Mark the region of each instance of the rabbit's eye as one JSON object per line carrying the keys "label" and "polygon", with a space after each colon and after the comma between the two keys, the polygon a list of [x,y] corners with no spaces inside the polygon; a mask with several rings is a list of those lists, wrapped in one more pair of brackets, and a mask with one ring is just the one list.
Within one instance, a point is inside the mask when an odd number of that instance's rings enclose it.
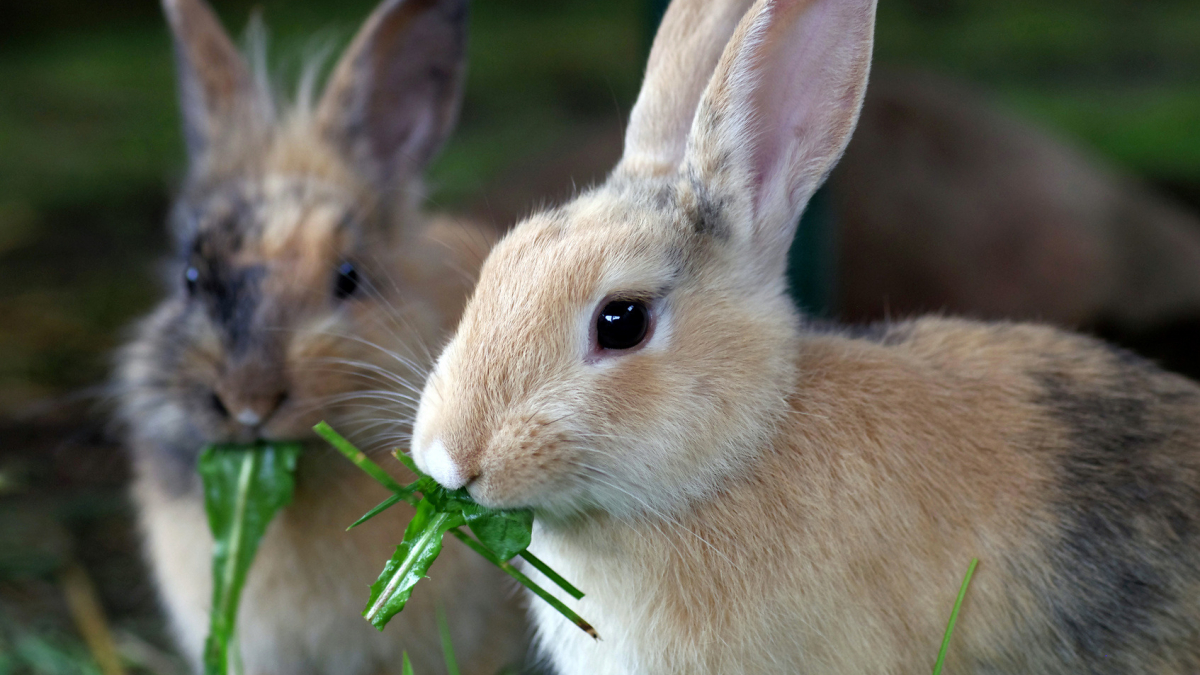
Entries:
{"label": "rabbit's eye", "polygon": [[190,265],[185,271],[184,275],[185,285],[189,294],[195,294],[197,288],[199,277],[199,272],[197,268]]}
{"label": "rabbit's eye", "polygon": [[651,320],[649,310],[642,300],[612,300],[603,306],[597,318],[596,331],[597,343],[600,348],[610,350],[629,350],[642,344],[649,332]]}
{"label": "rabbit's eye", "polygon": [[335,280],[334,289],[334,294],[337,299],[340,300],[350,297],[358,290],[360,281],[358,273],[353,264],[346,262],[339,266]]}

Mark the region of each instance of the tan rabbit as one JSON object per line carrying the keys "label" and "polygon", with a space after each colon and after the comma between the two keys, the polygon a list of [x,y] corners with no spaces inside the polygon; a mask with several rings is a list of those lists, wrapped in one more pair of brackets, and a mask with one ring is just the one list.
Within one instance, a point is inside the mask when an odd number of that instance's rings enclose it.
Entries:
{"label": "tan rabbit", "polygon": [[489,242],[484,229],[443,219],[430,225],[418,215],[419,173],[453,127],[458,109],[465,57],[466,0],[387,0],[375,11],[339,62],[320,101],[279,111],[263,82],[253,74],[202,0],[164,0],[174,36],[191,170],[171,217],[180,255],[170,269],[170,296],[139,327],[120,364],[122,416],[128,426],[136,469],[135,498],[158,588],[183,652],[197,667],[208,627],[212,549],[195,462],[207,442],[302,438],[309,446],[299,462],[295,501],[278,516],[264,539],[243,595],[239,626],[243,662],[247,673],[399,673],[405,649],[420,673],[445,672],[434,612],[439,601],[446,606],[459,662],[471,672],[491,673],[521,657],[525,630],[507,579],[465,548],[449,544],[428,588],[418,588],[407,609],[381,634],[360,617],[371,584],[402,534],[411,510],[398,509],[348,534],[344,528],[388,495],[311,433],[321,418],[360,440],[390,446],[408,437],[404,411],[412,412],[420,381],[428,364],[428,351],[452,326]]}
{"label": "tan rabbit", "polygon": [[1200,673],[1200,386],[1094,340],[1039,326],[927,319],[885,326],[860,336],[804,325],[784,290],[785,257],[798,215],[846,146],[863,100],[871,53],[876,0],[759,0],[734,30],[724,19],[734,3],[675,0],[660,30],[628,131],[624,156],[606,184],[522,223],[492,250],[454,338],[442,353],[423,394],[411,445],[417,463],[448,487],[463,487],[486,506],[535,508],[538,526],[532,550],[588,594],[573,605],[601,634],[595,642],[539,600],[531,602],[541,648],[561,674],[676,673],[905,674],[929,671],[969,559],[981,559],[950,647],[947,673]]}

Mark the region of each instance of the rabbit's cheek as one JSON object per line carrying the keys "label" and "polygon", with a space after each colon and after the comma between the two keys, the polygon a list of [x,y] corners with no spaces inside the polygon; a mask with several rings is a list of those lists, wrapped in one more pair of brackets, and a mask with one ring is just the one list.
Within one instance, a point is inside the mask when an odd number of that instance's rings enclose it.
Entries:
{"label": "rabbit's cheek", "polygon": [[571,505],[579,500],[579,492],[583,485],[580,474],[587,469],[574,459],[574,449],[565,439],[563,431],[534,419],[531,423],[509,430],[503,429],[493,437],[485,451],[469,467],[475,476],[468,489],[474,498],[487,505],[502,508],[532,507],[542,509],[574,509]]}
{"label": "rabbit's cheek", "polygon": [[468,489],[473,498],[480,503],[493,508],[543,508],[558,501],[566,485],[561,470],[564,463],[561,458],[547,453],[533,453],[520,457],[489,458],[482,462],[480,474],[470,485]]}

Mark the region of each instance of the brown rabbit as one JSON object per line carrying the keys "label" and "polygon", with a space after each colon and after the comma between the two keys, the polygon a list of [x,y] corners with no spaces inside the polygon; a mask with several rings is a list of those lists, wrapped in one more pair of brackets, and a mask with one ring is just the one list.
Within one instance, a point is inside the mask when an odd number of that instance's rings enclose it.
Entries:
{"label": "brown rabbit", "polygon": [[[283,111],[242,59],[203,0],[164,0],[174,38],[191,170],[171,217],[180,255],[170,269],[171,295],[139,327],[120,364],[122,415],[128,426],[136,469],[135,499],[161,597],[184,654],[197,666],[209,621],[212,549],[195,462],[207,442],[297,438],[309,444],[299,463],[295,501],[277,517],[264,539],[244,591],[238,624],[246,673],[399,673],[405,649],[420,673],[445,672],[434,614],[438,602],[446,605],[459,661],[471,672],[491,673],[521,656],[524,627],[503,576],[465,548],[447,547],[430,587],[418,589],[407,609],[381,634],[360,617],[368,591],[412,512],[400,509],[347,534],[344,529],[387,494],[313,435],[310,427],[321,418],[359,439],[393,445],[407,437],[407,426],[392,422],[411,413],[429,351],[453,324],[488,243],[485,230],[444,219],[431,225],[418,215],[419,173],[454,126],[465,59],[466,0],[387,0],[372,14],[334,70],[322,99]],[[339,405],[358,401],[373,404],[365,413]]]}
{"label": "brown rabbit", "polygon": [[871,52],[876,0],[759,0],[733,30],[739,2],[676,0],[664,19],[629,126],[624,156],[607,182],[571,202],[523,221],[490,254],[454,337],[442,353],[422,395],[412,445],[415,461],[447,487],[463,487],[488,507],[533,507],[537,517],[533,551],[588,594],[579,602],[562,597],[600,631],[596,642],[540,601],[531,605],[542,649],[562,675],[637,673],[913,674],[930,668],[968,560],[982,559],[950,648],[947,673],[1200,673],[1200,386],[1090,339],[1039,326],[928,319],[889,325],[859,336],[804,324],[785,292],[785,257],[799,213],[846,147],[864,96]]}

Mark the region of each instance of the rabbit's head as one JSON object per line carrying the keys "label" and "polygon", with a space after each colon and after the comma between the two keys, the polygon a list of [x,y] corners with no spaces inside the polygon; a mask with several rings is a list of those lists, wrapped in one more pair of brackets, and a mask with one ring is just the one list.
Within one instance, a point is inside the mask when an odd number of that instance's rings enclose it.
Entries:
{"label": "rabbit's head", "polygon": [[423,349],[458,312],[442,307],[450,273],[438,268],[446,249],[428,240],[415,208],[420,195],[418,174],[451,130],[458,109],[465,54],[466,0],[387,0],[372,14],[331,74],[322,96],[310,105],[304,92],[289,110],[278,110],[268,85],[245,62],[202,0],[163,0],[174,39],[185,132],[190,157],[189,174],[170,218],[179,253],[168,269],[169,298],[139,327],[137,338],[123,353],[121,373],[122,413],[138,442],[181,460],[178,465],[190,468],[199,449],[208,442],[303,438],[339,397],[386,382],[409,379]]}
{"label": "rabbit's head", "polygon": [[619,516],[670,512],[709,494],[761,452],[788,405],[797,378],[798,318],[784,287],[786,255],[800,212],[848,143],[865,92],[873,34],[875,0],[760,0],[743,17],[744,3],[675,0],[655,40],[643,88],[631,115],[623,158],[607,182],[561,207],[529,217],[492,251],[454,338],[440,357],[423,395],[411,444],[416,462],[448,488],[465,486],[477,501],[493,507],[533,507],[552,520],[595,509]]}

